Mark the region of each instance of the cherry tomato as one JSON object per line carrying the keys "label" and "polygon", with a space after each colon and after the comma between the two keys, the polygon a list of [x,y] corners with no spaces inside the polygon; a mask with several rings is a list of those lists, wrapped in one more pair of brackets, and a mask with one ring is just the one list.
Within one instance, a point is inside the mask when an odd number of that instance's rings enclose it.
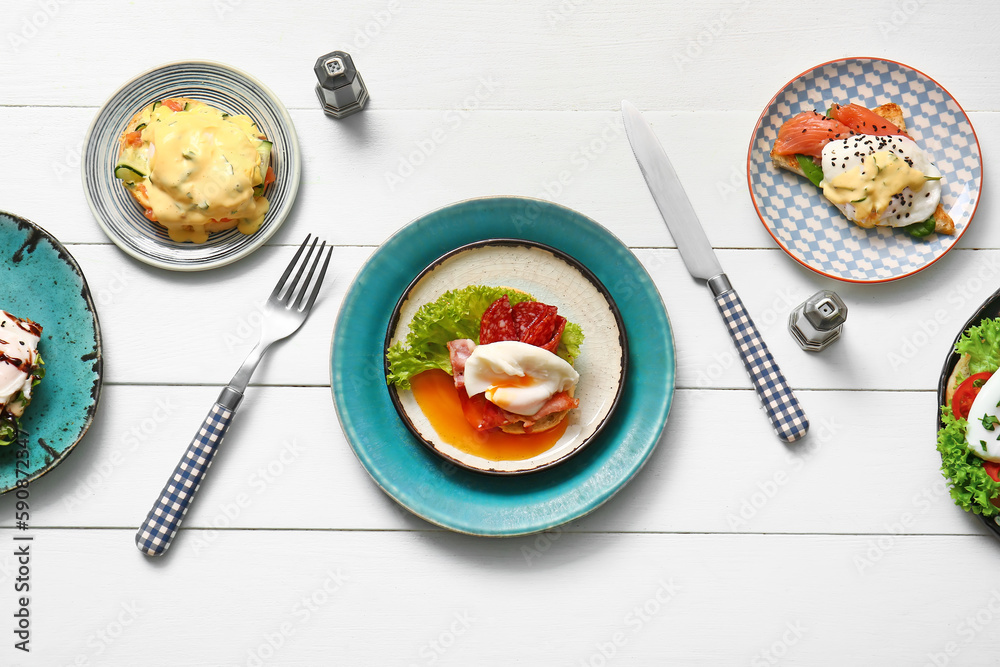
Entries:
{"label": "cherry tomato", "polygon": [[975,398],[982,386],[993,374],[992,372],[985,372],[972,375],[959,385],[952,399],[952,405],[953,413],[956,418],[960,418],[967,419],[971,408]]}

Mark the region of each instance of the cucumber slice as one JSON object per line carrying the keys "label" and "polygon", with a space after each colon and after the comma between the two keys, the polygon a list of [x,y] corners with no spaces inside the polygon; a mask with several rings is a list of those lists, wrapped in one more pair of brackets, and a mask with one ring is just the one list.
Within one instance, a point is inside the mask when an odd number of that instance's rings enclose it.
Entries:
{"label": "cucumber slice", "polygon": [[136,171],[132,167],[125,165],[117,165],[114,172],[115,177],[129,183],[134,183],[143,179],[146,176]]}
{"label": "cucumber slice", "polygon": [[273,143],[265,140],[258,143],[257,150],[260,156],[260,166],[262,178],[266,176],[267,169],[269,165]]}
{"label": "cucumber slice", "polygon": [[259,167],[260,173],[260,183],[254,187],[254,196],[262,196],[264,188],[264,179],[266,178],[267,170],[269,165],[272,148],[272,142],[264,140],[258,144],[257,149],[260,156],[260,163]]}
{"label": "cucumber slice", "polygon": [[148,168],[142,165],[140,161],[126,154],[122,156],[115,168],[114,173],[115,177],[129,183],[140,181],[146,177]]}

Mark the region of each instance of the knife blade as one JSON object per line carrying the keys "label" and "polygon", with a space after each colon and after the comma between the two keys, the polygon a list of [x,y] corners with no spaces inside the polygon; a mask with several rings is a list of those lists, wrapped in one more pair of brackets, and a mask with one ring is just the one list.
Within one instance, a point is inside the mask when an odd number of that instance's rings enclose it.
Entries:
{"label": "knife blade", "polygon": [[806,434],[809,426],[808,419],[723,270],[683,187],[667,155],[652,129],[637,108],[623,99],[622,112],[626,133],[641,171],[660,213],[676,244],[686,268],[693,277],[707,281],[750,379],[777,435],[786,442],[793,442]]}

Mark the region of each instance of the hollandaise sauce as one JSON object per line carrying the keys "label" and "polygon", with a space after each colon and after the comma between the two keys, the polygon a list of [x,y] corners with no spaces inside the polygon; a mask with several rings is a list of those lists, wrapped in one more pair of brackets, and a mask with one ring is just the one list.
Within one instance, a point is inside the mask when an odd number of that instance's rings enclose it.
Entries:
{"label": "hollandaise sauce", "polygon": [[887,226],[906,226],[926,220],[934,213],[941,197],[940,173],[926,154],[911,139],[901,136],[879,136],[857,135],[842,140],[829,142],[823,149],[822,165],[823,179],[820,184],[825,196],[850,218],[862,227]]}
{"label": "hollandaise sauce", "polygon": [[252,234],[259,228],[268,209],[268,202],[262,193],[267,182],[271,145],[249,117],[238,115],[231,115],[201,102],[178,98],[152,103],[133,119],[121,142],[121,153],[115,172],[145,209],[147,217],[165,227],[173,241],[206,242],[209,233],[237,227],[243,234]]}
{"label": "hollandaise sauce", "polygon": [[529,459],[548,450],[556,443],[566,430],[569,420],[564,420],[552,429],[537,434],[509,434],[497,429],[479,432],[465,418],[452,376],[442,370],[429,370],[412,377],[411,384],[414,397],[429,422],[442,440],[466,453],[490,460],[508,460],[513,461]]}
{"label": "hollandaise sauce", "polygon": [[858,220],[869,220],[888,207],[893,197],[908,188],[914,191],[920,190],[925,182],[925,176],[921,171],[912,167],[903,159],[888,151],[880,151],[864,157],[862,164],[823,183],[823,190],[826,197],[836,204],[854,203]]}

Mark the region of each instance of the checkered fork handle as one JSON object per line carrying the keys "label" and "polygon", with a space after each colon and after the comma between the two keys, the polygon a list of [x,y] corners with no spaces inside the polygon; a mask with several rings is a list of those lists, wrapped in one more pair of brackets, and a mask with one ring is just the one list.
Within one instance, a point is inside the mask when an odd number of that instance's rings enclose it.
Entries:
{"label": "checkered fork handle", "polygon": [[167,550],[194,497],[231,422],[234,412],[216,403],[211,410],[163,489],[159,497],[136,534],[136,543],[140,551],[151,556],[160,556]]}
{"label": "checkered fork handle", "polygon": [[745,368],[777,435],[786,442],[792,442],[805,435],[809,426],[808,419],[769,351],[766,345],[736,292],[731,290],[716,296],[716,303],[726,323],[735,345],[742,358]]}

